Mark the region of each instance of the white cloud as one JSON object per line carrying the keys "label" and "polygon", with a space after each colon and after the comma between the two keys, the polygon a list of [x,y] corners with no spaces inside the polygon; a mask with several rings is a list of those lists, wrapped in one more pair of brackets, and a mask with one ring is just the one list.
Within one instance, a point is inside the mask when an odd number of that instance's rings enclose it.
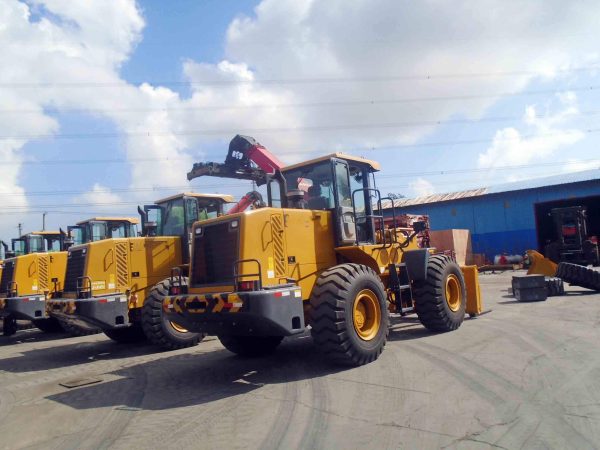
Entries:
{"label": "white cloud", "polygon": [[572,93],[566,93],[558,96],[562,104],[562,109],[552,115],[548,111],[543,116],[538,113],[536,106],[528,106],[523,117],[523,125],[528,130],[525,134],[513,127],[508,127],[497,131],[489,148],[483,153],[479,155],[478,164],[480,168],[491,168],[502,166],[522,165],[535,161],[540,161],[556,152],[560,148],[574,144],[584,138],[585,132],[575,128],[565,128],[571,118],[576,117],[579,113],[576,103],[576,96]]}
{"label": "white cloud", "polygon": [[416,197],[422,197],[431,195],[435,193],[435,189],[433,184],[427,180],[420,177],[415,180],[409,183],[409,187],[413,192]]}
{"label": "white cloud", "polygon": [[117,204],[123,201],[119,195],[114,193],[108,188],[103,186],[99,183],[94,183],[94,184],[91,190],[75,198],[75,203],[79,203],[103,205]]}
{"label": "white cloud", "polygon": [[[134,0],[91,0],[84,2],[68,0],[4,0],[0,5],[0,44],[3,66],[0,75],[0,103],[4,109],[37,109],[25,122],[19,117],[0,121],[0,134],[12,135],[59,133],[60,125],[44,111],[51,106],[61,111],[89,108],[114,122],[120,131],[131,133],[122,139],[127,159],[170,158],[166,163],[131,163],[131,187],[180,186],[193,161],[188,152],[219,141],[224,147],[236,131],[249,133],[290,163],[311,152],[413,143],[431,131],[435,126],[394,126],[390,124],[412,122],[434,122],[457,116],[477,119],[496,99],[432,102],[388,102],[394,99],[469,95],[520,91],[534,79],[564,76],[560,70],[596,62],[600,5],[596,2],[532,1],[448,2],[426,1],[413,4],[391,0],[326,1],[263,0],[252,17],[241,16],[232,21],[227,31],[224,60],[216,64],[186,60],[182,72],[193,83],[191,98],[183,98],[165,86],[130,86],[118,73],[141,39],[145,21]],[[544,154],[580,138],[579,131],[566,129],[565,138],[526,137],[516,129],[499,130],[497,139],[480,164],[491,166],[505,154],[517,161],[522,153]],[[0,167],[0,192],[13,192],[12,201],[25,206],[27,201],[18,178],[26,140],[0,141],[0,158],[14,164]],[[524,125],[537,130],[556,130],[571,115],[567,93],[562,114],[544,122],[528,111]],[[260,83],[256,80],[300,79],[342,79],[346,82],[312,83]],[[57,87],[51,83],[83,83],[90,82],[114,84],[118,89]],[[455,73],[490,74],[514,71],[512,76],[452,77]],[[10,84],[26,82],[49,84],[43,89],[21,89]],[[374,104],[339,105],[339,101],[366,101]],[[405,76],[394,81],[372,81],[373,77],[385,78]],[[0,233],[7,229],[6,219],[0,216]],[[505,136],[518,145],[504,146]],[[364,124],[388,124],[375,129]],[[200,135],[199,130],[214,131]]]}

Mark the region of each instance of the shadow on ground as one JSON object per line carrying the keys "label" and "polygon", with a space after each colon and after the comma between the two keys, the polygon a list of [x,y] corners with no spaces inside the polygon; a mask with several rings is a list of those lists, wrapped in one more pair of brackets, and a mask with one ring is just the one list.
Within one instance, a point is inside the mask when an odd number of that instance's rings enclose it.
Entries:
{"label": "shadow on ground", "polygon": [[71,335],[65,332],[58,332],[48,333],[32,327],[32,328],[17,331],[17,333],[11,336],[0,335],[0,346],[16,345],[24,343],[40,342],[49,341],[60,340],[72,337]]}
{"label": "shadow on ground", "polygon": [[78,409],[90,409],[104,407],[114,407],[118,409],[134,409],[161,410],[208,403],[257,390],[267,384],[276,384],[304,380],[310,380],[348,369],[330,364],[316,350],[309,336],[300,338],[286,339],[277,352],[269,356],[258,358],[244,358],[236,356],[226,350],[217,350],[206,353],[184,353],[149,362],[145,362],[98,376],[98,378],[111,378],[118,377],[118,379],[73,389],[45,398]]}
{"label": "shadow on ground", "polygon": [[[346,371],[347,367],[333,365],[318,351],[309,335],[305,334],[299,337],[287,338],[274,354],[259,358],[244,358],[236,356],[224,349],[201,353],[202,343],[195,353],[184,353],[134,365],[103,375],[112,380],[69,390],[46,398],[77,409],[106,407],[160,410],[207,403],[257,390],[267,384],[276,384],[304,380],[312,380],[326,375]],[[423,327],[416,317],[392,319],[389,340],[406,340],[422,338],[434,334]]]}
{"label": "shadow on ground", "polygon": [[95,359],[110,360],[161,352],[159,348],[148,343],[132,344],[120,344],[108,339],[101,341],[95,341],[82,342],[79,338],[77,343],[61,345],[53,347],[31,350],[22,352],[17,356],[2,359],[0,369],[2,371],[18,373],[25,372],[41,371],[89,363]]}

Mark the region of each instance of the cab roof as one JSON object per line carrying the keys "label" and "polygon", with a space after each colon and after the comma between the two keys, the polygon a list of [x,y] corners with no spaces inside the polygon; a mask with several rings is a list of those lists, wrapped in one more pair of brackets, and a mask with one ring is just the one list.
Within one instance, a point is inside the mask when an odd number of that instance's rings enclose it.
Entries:
{"label": "cab roof", "polygon": [[346,154],[345,153],[337,152],[299,163],[284,167],[281,171],[285,171],[309,165],[320,162],[329,160],[332,158],[337,158],[339,159],[357,162],[368,165],[373,171],[379,171],[381,167],[379,163],[375,161],[364,158]]}
{"label": "cab roof", "polygon": [[126,222],[132,224],[139,224],[139,220],[138,218],[130,217],[96,217],[81,221],[76,224],[77,225],[82,225],[93,221],[114,222]]}
{"label": "cab roof", "polygon": [[44,236],[49,235],[59,235],[61,234],[60,231],[33,231],[35,232],[30,232],[25,234],[21,236],[22,238],[27,236],[30,235],[40,235]]}
{"label": "cab roof", "polygon": [[165,198],[156,201],[155,204],[158,204],[184,197],[191,197],[203,199],[216,199],[220,200],[225,203],[231,203],[235,201],[234,197],[230,195],[226,194],[208,194],[202,193],[184,192],[186,193],[181,193]]}

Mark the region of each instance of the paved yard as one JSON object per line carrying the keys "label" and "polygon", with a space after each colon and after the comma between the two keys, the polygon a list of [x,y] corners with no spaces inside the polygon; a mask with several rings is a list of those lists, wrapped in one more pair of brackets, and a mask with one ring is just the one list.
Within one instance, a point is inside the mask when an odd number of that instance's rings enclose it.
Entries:
{"label": "paved yard", "polygon": [[[241,359],[224,350],[213,337],[192,349],[161,353],[147,345],[117,345],[101,335],[79,338],[49,335],[33,330],[22,331],[10,338],[0,338],[0,448],[78,449],[83,448],[287,448],[549,448],[593,448],[600,445],[600,295],[571,286],[566,296],[539,303],[518,303],[506,294],[513,272],[480,276],[486,305],[493,312],[465,322],[456,333],[430,334],[414,318],[393,320],[393,329],[384,353],[376,363],[350,370],[330,366],[316,353],[310,336],[287,340],[271,358]],[[61,384],[83,384],[68,389]]]}

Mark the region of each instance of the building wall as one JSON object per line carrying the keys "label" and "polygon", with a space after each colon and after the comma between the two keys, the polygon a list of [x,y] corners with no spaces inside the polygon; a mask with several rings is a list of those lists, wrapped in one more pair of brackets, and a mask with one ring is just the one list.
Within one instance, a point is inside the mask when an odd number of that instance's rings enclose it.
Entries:
{"label": "building wall", "polygon": [[[471,233],[473,252],[485,254],[491,261],[495,255],[503,253],[512,254],[523,254],[525,250],[538,248],[534,207],[536,203],[565,199],[600,195],[600,180],[586,182],[491,194],[444,202],[408,206],[395,209],[397,213],[428,214],[432,231],[455,228],[469,229]],[[388,210],[384,214],[389,217],[392,212]]]}

